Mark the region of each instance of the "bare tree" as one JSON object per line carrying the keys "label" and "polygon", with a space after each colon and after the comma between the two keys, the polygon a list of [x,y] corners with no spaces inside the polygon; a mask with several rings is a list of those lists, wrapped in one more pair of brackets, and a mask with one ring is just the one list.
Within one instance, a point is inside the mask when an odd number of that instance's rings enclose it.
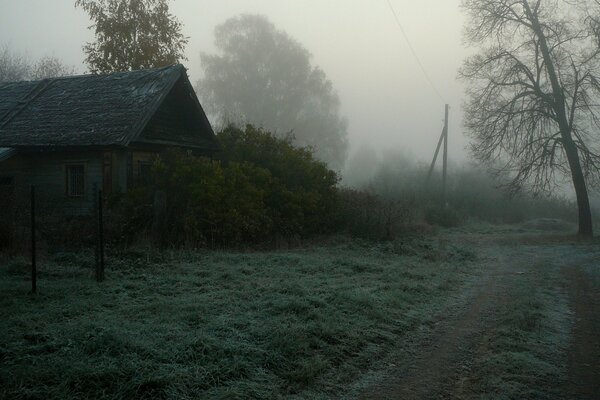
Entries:
{"label": "bare tree", "polygon": [[44,56],[36,62],[31,70],[30,75],[31,79],[36,80],[66,76],[73,75],[76,73],[74,67],[65,65],[61,60],[53,56]]}
{"label": "bare tree", "polygon": [[6,45],[2,45],[0,48],[0,82],[10,82],[24,80],[30,75],[31,69],[28,59],[24,55],[14,52]]}
{"label": "bare tree", "polygon": [[27,80],[39,80],[47,78],[52,78],[71,75],[75,75],[75,68],[65,64],[59,59],[53,56],[44,56],[34,63],[26,56],[11,49],[6,44],[0,48],[0,82],[11,82]]}
{"label": "bare tree", "polygon": [[465,111],[465,124],[472,138],[472,151],[478,159],[512,173],[511,187],[515,192],[527,187],[536,193],[549,192],[556,188],[559,177],[570,177],[576,194],[579,213],[579,232],[581,236],[591,237],[593,232],[587,185],[597,179],[600,168],[598,145],[600,126],[599,104],[600,86],[600,53],[597,39],[598,25],[591,15],[595,4],[584,0],[463,0],[462,5],[469,17],[466,29],[466,38],[469,43],[479,47],[479,53],[466,59],[460,74],[468,83]]}

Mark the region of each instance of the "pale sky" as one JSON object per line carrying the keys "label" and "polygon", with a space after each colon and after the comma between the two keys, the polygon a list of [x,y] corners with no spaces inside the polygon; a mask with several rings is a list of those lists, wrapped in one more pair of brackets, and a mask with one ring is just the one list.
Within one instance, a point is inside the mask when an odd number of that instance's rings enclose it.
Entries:
{"label": "pale sky", "polygon": [[[431,159],[441,131],[445,101],[450,104],[450,161],[465,161],[467,140],[463,137],[461,123],[462,85],[455,77],[467,51],[462,44],[463,17],[459,8],[460,0],[391,0],[406,33],[443,100],[433,90],[419,68],[385,0],[171,0],[171,10],[184,26],[184,34],[189,36],[186,65],[193,83],[201,76],[200,52],[215,52],[213,28],[230,17],[245,13],[262,14],[306,47],[313,55],[313,64],[322,67],[341,97],[342,113],[348,118],[351,147],[355,149],[366,143],[379,150],[401,151],[427,163]],[[0,45],[7,44],[11,49],[24,53],[34,60],[45,55],[54,55],[81,72],[86,71],[82,46],[93,39],[92,32],[87,29],[91,22],[83,11],[75,8],[73,0],[0,0]]]}

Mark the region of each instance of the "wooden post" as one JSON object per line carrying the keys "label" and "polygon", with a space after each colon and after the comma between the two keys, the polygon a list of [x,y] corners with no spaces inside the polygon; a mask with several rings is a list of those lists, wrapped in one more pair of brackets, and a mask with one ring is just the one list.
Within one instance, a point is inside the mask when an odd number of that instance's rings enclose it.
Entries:
{"label": "wooden post", "polygon": [[432,163],[431,163],[427,178],[428,183],[434,170],[435,166],[439,153],[441,147],[445,139],[446,134],[445,130],[445,126],[440,136],[440,137],[434,156]]}
{"label": "wooden post", "polygon": [[444,142],[443,165],[443,194],[442,198],[444,208],[447,204],[447,171],[448,151],[448,147],[449,113],[449,106],[447,103],[445,106],[445,111],[444,134]]}
{"label": "wooden post", "polygon": [[36,228],[35,213],[35,188],[32,184],[31,189],[31,277],[32,293],[35,294],[37,293],[37,270],[36,247],[36,237],[35,232]]}
{"label": "wooden post", "polygon": [[443,165],[442,188],[442,205],[445,207],[447,203],[447,173],[448,151],[448,141],[449,119],[449,106],[447,103],[445,106],[445,113],[444,126],[435,152],[434,157],[429,169],[427,178],[427,182],[429,182],[435,167],[441,146],[443,145]]}

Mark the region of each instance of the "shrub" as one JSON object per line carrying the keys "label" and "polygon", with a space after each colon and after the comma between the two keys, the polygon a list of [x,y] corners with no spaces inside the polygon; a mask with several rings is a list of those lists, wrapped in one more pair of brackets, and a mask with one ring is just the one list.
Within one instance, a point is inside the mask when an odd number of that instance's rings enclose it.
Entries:
{"label": "shrub", "polygon": [[328,168],[326,164],[315,159],[311,148],[299,148],[294,146],[291,138],[279,138],[265,131],[249,125],[243,130],[230,125],[217,135],[222,147],[221,159],[225,165],[234,162],[249,163],[269,171],[273,179],[271,189],[267,194],[266,202],[277,234],[288,235],[298,234],[307,235],[325,232],[333,228],[333,216],[338,206],[338,191],[336,186],[339,180],[337,174]]}
{"label": "shrub", "polygon": [[[325,164],[314,159],[309,149],[294,147],[288,139],[281,139],[249,125],[243,130],[230,126],[217,135],[223,148],[218,161],[194,156],[177,150],[168,150],[156,160],[153,170],[154,178],[151,184],[133,190],[113,203],[111,209],[115,216],[125,217],[122,222],[117,222],[112,226],[120,232],[121,242],[128,242],[142,231],[159,230],[160,245],[221,246],[272,241],[278,236],[311,235],[332,229],[338,201],[336,174],[328,169]],[[166,208],[162,217],[168,223],[156,225],[157,217],[152,205],[157,191],[166,194]]]}
{"label": "shrub", "polygon": [[371,191],[365,190],[344,189],[340,191],[341,204],[338,225],[354,236],[368,239],[381,240],[392,240],[401,233],[406,231],[414,225],[416,218],[416,203],[409,197],[402,199],[387,199],[380,196]]}
{"label": "shrub", "polygon": [[448,207],[438,206],[431,205],[425,209],[424,216],[425,222],[432,225],[437,225],[445,228],[449,228],[458,226],[462,223],[463,219],[457,210],[453,208]]}

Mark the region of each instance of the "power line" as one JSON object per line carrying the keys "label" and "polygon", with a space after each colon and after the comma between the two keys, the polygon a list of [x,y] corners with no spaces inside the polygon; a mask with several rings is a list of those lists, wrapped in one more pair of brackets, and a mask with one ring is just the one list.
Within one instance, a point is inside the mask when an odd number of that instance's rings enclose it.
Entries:
{"label": "power line", "polygon": [[423,74],[426,79],[433,90],[436,94],[444,103],[446,102],[443,96],[442,96],[430,77],[411,43],[395,10],[392,5],[390,0],[387,0],[387,3],[402,34],[411,52]]}

